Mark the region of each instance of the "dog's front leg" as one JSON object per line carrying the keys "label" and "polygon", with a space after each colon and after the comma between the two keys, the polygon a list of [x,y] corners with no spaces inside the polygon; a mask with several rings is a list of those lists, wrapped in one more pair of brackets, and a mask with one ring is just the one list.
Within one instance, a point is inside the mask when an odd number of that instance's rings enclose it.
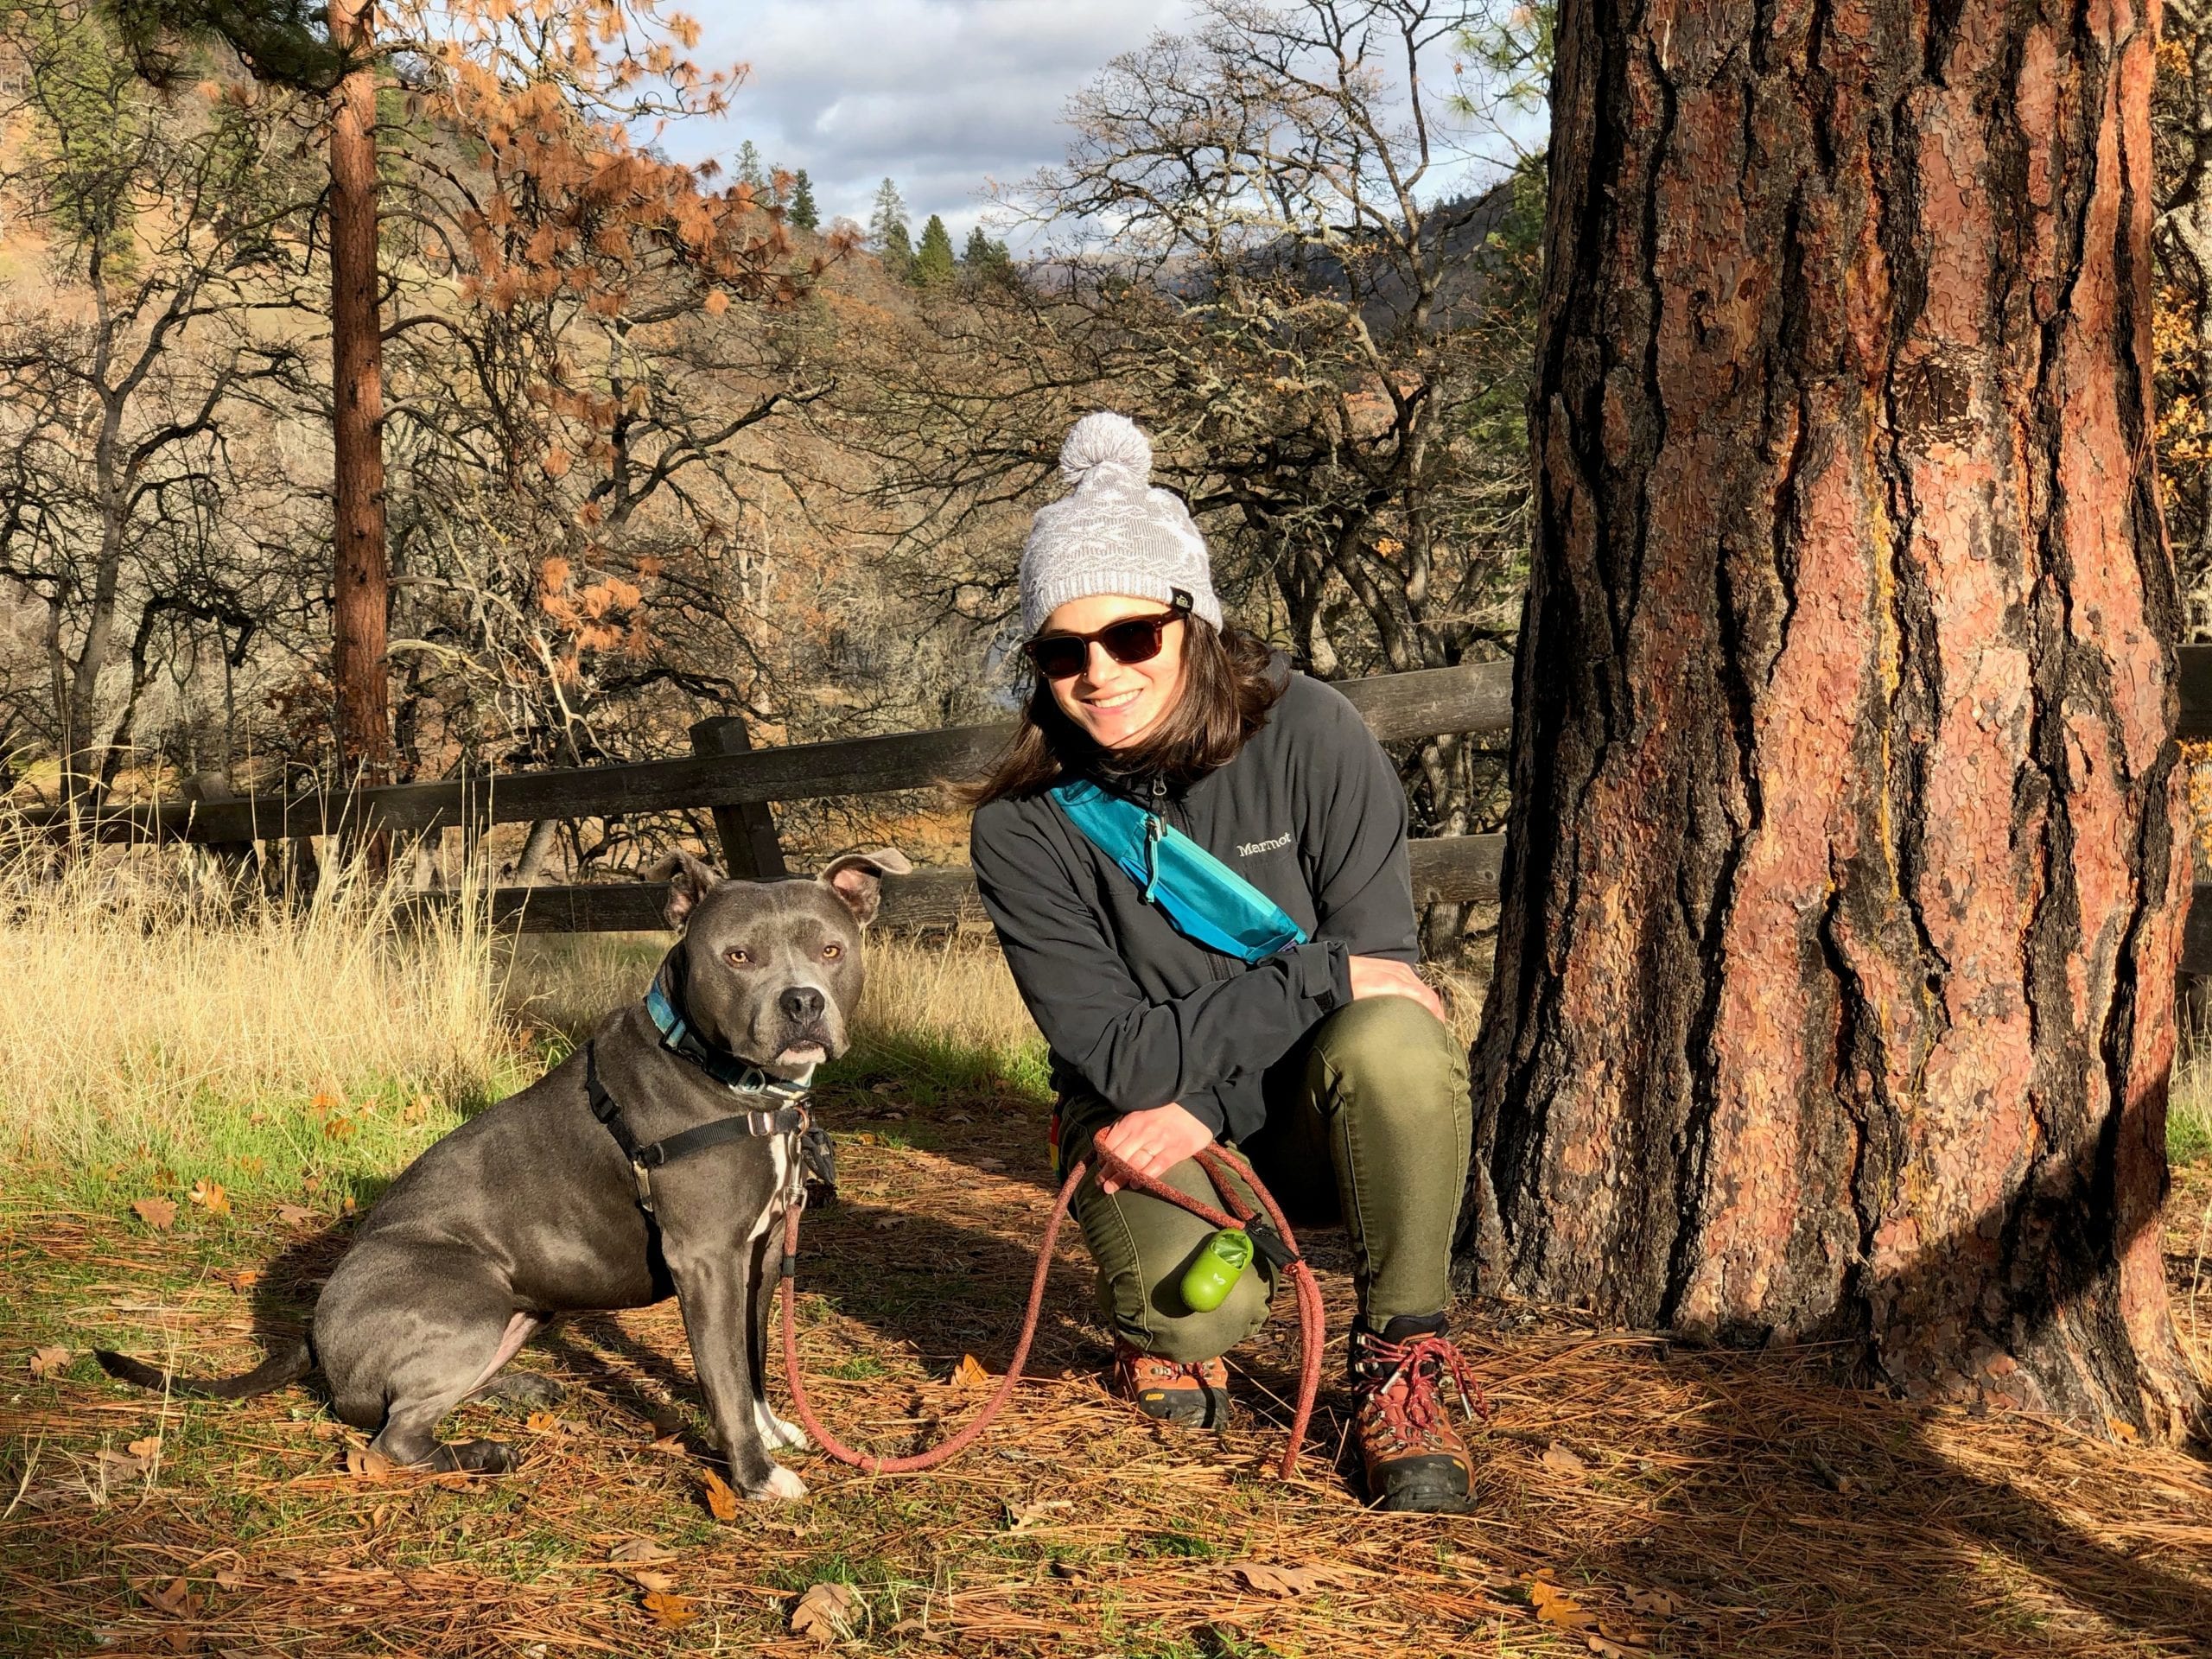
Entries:
{"label": "dog's front leg", "polygon": [[734,1484],[749,1497],[763,1500],[801,1498],[808,1490],[797,1475],[776,1464],[765,1446],[754,1408],[758,1388],[747,1325],[752,1288],[751,1251],[741,1245],[670,1262],[694,1359]]}

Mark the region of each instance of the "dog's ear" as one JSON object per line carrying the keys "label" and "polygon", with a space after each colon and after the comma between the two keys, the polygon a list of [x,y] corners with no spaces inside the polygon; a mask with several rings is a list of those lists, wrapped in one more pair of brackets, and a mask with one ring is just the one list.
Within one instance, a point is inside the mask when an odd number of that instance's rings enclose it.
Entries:
{"label": "dog's ear", "polygon": [[669,888],[664,907],[664,918],[671,929],[681,930],[690,915],[709,892],[725,879],[720,871],[680,848],[664,858],[646,873],[648,880],[668,881]]}
{"label": "dog's ear", "polygon": [[817,878],[819,883],[830,888],[851,911],[860,926],[865,928],[874,920],[880,908],[881,878],[887,874],[907,874],[912,868],[906,857],[896,849],[887,847],[841,855],[831,861]]}

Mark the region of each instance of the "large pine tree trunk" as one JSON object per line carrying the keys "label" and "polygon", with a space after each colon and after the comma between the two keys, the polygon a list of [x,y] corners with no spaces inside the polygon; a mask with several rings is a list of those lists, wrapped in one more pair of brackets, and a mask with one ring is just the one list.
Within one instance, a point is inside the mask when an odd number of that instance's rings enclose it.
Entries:
{"label": "large pine tree trunk", "polygon": [[2158,517],[2149,411],[2152,16],[2116,0],[2083,5],[1650,3],[1566,0],[1560,17],[1540,379],[1533,410],[1539,522],[1517,669],[1512,810],[1497,970],[1475,1058],[1495,1208],[1473,1207],[1503,1284],[1626,1321],[1729,1341],[1829,1337],[1860,1342],[1874,1374],[1916,1392],[1962,1393],[2169,1433],[2196,1408],[2196,1386],[2173,1343],[2158,1242],[2174,975],[2190,865],[2172,725],[2178,598]]}
{"label": "large pine tree trunk", "polygon": [[[333,664],[340,756],[347,781],[388,782],[392,762],[387,645],[389,585],[382,437],[381,341],[379,314],[375,70],[365,61],[341,79],[332,111],[330,237],[334,390],[334,573]],[[373,48],[372,0],[339,0],[329,9],[332,39],[341,48],[366,56]]]}

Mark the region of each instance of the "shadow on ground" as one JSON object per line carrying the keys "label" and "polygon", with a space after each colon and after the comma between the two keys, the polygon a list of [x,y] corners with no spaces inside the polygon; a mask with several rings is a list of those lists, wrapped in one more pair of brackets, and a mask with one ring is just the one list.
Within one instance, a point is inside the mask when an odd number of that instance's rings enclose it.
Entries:
{"label": "shadow on ground", "polygon": [[[0,1650],[352,1654],[371,1629],[389,1650],[476,1656],[545,1640],[619,1651],[761,1647],[783,1638],[790,1591],[821,1577],[849,1577],[883,1612],[856,1651],[944,1650],[890,1628],[924,1602],[958,1652],[997,1655],[1586,1654],[1590,1634],[1620,1648],[1705,1655],[2118,1656],[2212,1650],[2212,1482],[2188,1459],[2096,1442],[2024,1417],[1927,1410],[1834,1385],[1822,1352],[1694,1353],[1539,1308],[1469,1303],[1457,1326],[1493,1414],[1475,1433],[1479,1511],[1469,1518],[1380,1518],[1360,1510],[1327,1465],[1342,1446],[1341,1349],[1332,1350],[1306,1476],[1290,1485],[1268,1478],[1295,1379],[1288,1298],[1265,1337],[1232,1355],[1248,1424],[1225,1436],[1176,1437],[1134,1422],[1088,1381],[1107,1351],[1078,1250],[1063,1245],[1026,1388],[1004,1427],[941,1474],[887,1481],[799,1459],[815,1500],[716,1526],[699,1506],[702,1413],[674,1306],[557,1325],[519,1359],[572,1387],[558,1434],[474,1423],[524,1446],[523,1471],[501,1482],[355,1484],[293,1415],[313,1397],[295,1389],[234,1407],[178,1405],[165,1420],[197,1448],[142,1500],[95,1506],[15,1461],[1,1461]],[[938,1382],[963,1352],[999,1370],[1010,1348],[1050,1193],[1040,1119],[970,1103],[836,1125],[928,1141],[926,1150],[847,1141],[844,1203],[808,1218],[800,1278],[810,1376],[824,1419],[846,1437],[898,1452],[963,1421],[979,1397]],[[192,1300],[207,1354],[237,1365],[296,1333],[346,1238],[333,1227],[285,1238],[242,1230],[236,1267],[257,1270],[246,1332],[224,1329],[222,1292]],[[13,1395],[19,1428],[87,1456],[150,1415],[154,1402],[75,1374]],[[86,1298],[58,1272],[60,1230],[16,1226],[0,1259],[16,1288],[5,1348],[79,1330]],[[632,1583],[591,1565],[629,1535],[666,1541],[712,1616],[685,1631],[656,1628]],[[1343,1572],[1343,1582],[1288,1598],[1258,1596],[1227,1567],[1235,1560]],[[1341,1232],[1310,1233],[1338,1342],[1351,1309]],[[181,1618],[149,1599],[175,1576],[199,1611]],[[1548,1623],[1528,1602],[1540,1573],[1565,1591]],[[92,1306],[88,1337],[122,1338],[128,1320]],[[652,1450],[677,1420],[688,1426],[690,1457]]]}

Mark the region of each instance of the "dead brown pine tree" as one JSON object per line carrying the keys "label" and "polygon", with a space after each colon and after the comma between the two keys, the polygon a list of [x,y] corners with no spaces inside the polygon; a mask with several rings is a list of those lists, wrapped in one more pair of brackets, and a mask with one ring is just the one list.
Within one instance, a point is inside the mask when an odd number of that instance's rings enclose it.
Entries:
{"label": "dead brown pine tree", "polygon": [[1538,523],[1517,665],[1512,808],[1497,971],[1474,1058],[1495,1205],[1471,1207],[1503,1282],[1623,1321],[1728,1340],[1844,1338],[1891,1383],[2172,1433],[2196,1413],[2199,1389],[2173,1339],[2158,1245],[2173,983],[2190,867],[2173,729],[2179,601],[2159,518],[2150,411],[2152,10],[2111,0],[2085,6],[1751,7],[1711,0],[1625,10],[1573,0],[1561,8],[1539,378],[1532,405]]}

